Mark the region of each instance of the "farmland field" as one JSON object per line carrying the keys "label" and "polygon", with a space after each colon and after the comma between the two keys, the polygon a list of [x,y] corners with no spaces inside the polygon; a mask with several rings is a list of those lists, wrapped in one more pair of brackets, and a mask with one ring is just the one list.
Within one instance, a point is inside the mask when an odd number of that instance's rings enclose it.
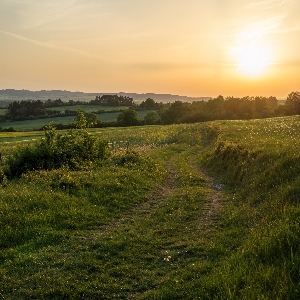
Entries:
{"label": "farmland field", "polygon": [[[112,111],[117,110],[115,111],[123,110],[129,108],[126,106],[109,106],[91,105],[76,105],[72,106],[62,106],[56,107],[46,108],[46,110],[55,110],[61,112],[68,110],[71,111],[75,111],[75,112],[81,108],[82,108],[84,112],[88,113],[97,112],[101,110],[106,111]],[[0,116],[6,115],[7,109],[0,109]]]}
{"label": "farmland field", "polygon": [[[49,125],[52,124],[50,123],[67,125],[75,122],[74,121],[75,116],[59,116],[61,117],[56,117],[40,119],[33,120],[13,121],[8,121],[0,123],[0,127],[7,128],[12,127],[18,131],[29,131],[36,130],[41,128],[45,125]],[[99,119],[103,122],[116,121],[118,116],[121,112],[107,112],[109,113],[104,113],[98,114]],[[142,119],[143,119],[145,115],[150,111],[148,110],[144,110],[142,111],[138,111],[138,117]],[[83,107],[84,112],[88,112],[85,108],[87,107]]]}
{"label": "farmland field", "polygon": [[62,106],[50,108],[46,108],[49,110],[65,111],[66,110],[76,111],[82,108],[84,112],[90,113],[92,112],[96,112],[101,110],[106,111],[110,111],[117,110],[117,111],[126,109],[129,107],[127,106],[110,106],[92,105],[75,105],[73,106]]}
{"label": "farmland field", "polygon": [[[112,155],[106,160],[88,164],[83,168],[76,170],[65,167],[52,171],[38,170],[25,173],[20,178],[8,179],[2,176],[2,186],[0,190],[0,279],[0,295],[5,299],[268,299],[300,299],[300,224],[300,187],[300,116],[290,117],[243,121],[217,121],[198,124],[95,129],[89,129],[89,133],[115,144]],[[24,142],[0,143],[0,151],[3,155],[3,169],[7,168],[8,157],[18,145],[29,145],[31,138],[40,138],[34,133],[10,133]],[[3,134],[2,139],[8,139],[9,133]],[[125,147],[120,141],[128,142]]]}
{"label": "farmland field", "polygon": [[4,116],[6,114],[7,110],[8,109],[0,109],[0,116]]}

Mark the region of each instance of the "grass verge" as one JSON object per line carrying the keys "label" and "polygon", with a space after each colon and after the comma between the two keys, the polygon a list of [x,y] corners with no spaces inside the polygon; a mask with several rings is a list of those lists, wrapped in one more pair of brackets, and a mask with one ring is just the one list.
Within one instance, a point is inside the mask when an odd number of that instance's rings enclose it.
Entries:
{"label": "grass verge", "polygon": [[135,128],[100,130],[102,136],[108,140],[128,140],[135,152],[117,151],[112,158],[105,162],[93,164],[79,171],[65,169],[29,172],[17,180],[7,182],[0,191],[1,230],[0,273],[0,295],[6,299],[212,299],[298,299],[300,274],[299,227],[300,214],[299,201],[299,117],[261,120],[211,122],[206,124],[159,126]]}

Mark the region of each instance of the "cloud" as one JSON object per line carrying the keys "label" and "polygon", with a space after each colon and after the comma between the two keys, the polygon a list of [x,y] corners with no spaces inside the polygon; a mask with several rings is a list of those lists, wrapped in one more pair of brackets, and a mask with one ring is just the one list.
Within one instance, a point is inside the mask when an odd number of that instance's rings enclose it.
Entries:
{"label": "cloud", "polygon": [[89,25],[94,24],[99,20],[108,16],[110,12],[105,9],[105,4],[102,0],[91,4],[91,1],[69,0],[53,0],[49,1],[41,0],[43,1],[31,0],[2,0],[0,4],[0,15],[4,13],[14,14],[15,18],[14,22],[18,24],[19,28],[23,30],[28,30],[53,31],[77,30],[85,28],[90,28]]}
{"label": "cloud", "polygon": [[294,25],[294,26],[282,28],[283,29],[272,30],[268,33],[273,34],[282,33],[295,32],[300,31],[300,23],[298,22],[299,23]]}
{"label": "cloud", "polygon": [[264,10],[268,10],[280,7],[285,1],[279,0],[261,0],[263,1],[259,1],[251,2],[244,7],[247,9],[255,9]]}
{"label": "cloud", "polygon": [[285,2],[285,0],[283,0],[280,5],[279,7],[281,7]]}
{"label": "cloud", "polygon": [[51,49],[60,50],[70,52],[89,57],[98,58],[96,59],[101,59],[101,57],[97,55],[92,54],[87,52],[72,48],[68,47],[64,47],[62,46],[56,45],[49,43],[41,42],[37,40],[31,39],[20,35],[5,31],[1,31],[0,29],[0,33],[9,36],[14,37],[14,38],[28,42],[29,42],[38,46]]}
{"label": "cloud", "polygon": [[18,13],[22,21],[23,27],[28,29],[29,28],[36,28],[43,27],[45,30],[45,25],[54,24],[54,25],[58,22],[65,21],[69,19],[77,10],[78,8],[76,4],[77,0],[65,0],[63,1],[55,0],[45,2],[43,1],[33,3],[32,1],[23,6],[23,9],[18,9]]}

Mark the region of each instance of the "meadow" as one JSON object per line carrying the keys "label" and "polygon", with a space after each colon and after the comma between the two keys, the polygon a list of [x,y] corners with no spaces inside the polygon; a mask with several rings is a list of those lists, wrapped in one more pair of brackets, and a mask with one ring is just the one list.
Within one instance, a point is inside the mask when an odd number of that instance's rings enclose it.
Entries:
{"label": "meadow", "polygon": [[[8,121],[0,123],[1,128],[7,128],[12,127],[18,131],[30,131],[37,130],[41,128],[46,125],[50,125],[52,123],[57,124],[61,124],[66,125],[74,123],[75,116],[61,116],[57,117],[46,118],[33,120],[12,121]],[[118,116],[121,112],[109,112],[97,114],[101,122],[105,122],[116,121]],[[145,110],[141,111],[137,111],[138,117],[142,120],[148,112],[149,114],[149,110]],[[83,107],[84,112],[95,111],[92,105],[90,109],[88,105]],[[106,110],[103,106],[93,106],[98,107],[98,111],[103,109]],[[70,106],[68,110],[75,110],[75,106]],[[106,111],[113,110],[113,109],[108,107]],[[63,110],[67,107],[62,107],[59,109]]]}
{"label": "meadow", "polygon": [[[300,223],[300,169],[299,138],[300,116],[278,118],[243,121],[216,121],[207,123],[115,128],[89,129],[89,134],[110,142],[111,154],[108,159],[88,163],[82,168],[75,170],[65,166],[55,170],[38,170],[25,173],[20,178],[8,179],[1,173],[2,186],[0,190],[0,279],[0,294],[3,299],[299,299],[300,293]],[[20,141],[0,143],[4,170],[7,166],[9,155],[20,146],[32,146],[42,133],[8,133]]]}

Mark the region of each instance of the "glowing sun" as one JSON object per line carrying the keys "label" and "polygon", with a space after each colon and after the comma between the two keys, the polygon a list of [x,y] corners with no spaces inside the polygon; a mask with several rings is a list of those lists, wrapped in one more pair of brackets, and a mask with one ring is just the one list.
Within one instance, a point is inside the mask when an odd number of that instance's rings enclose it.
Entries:
{"label": "glowing sun", "polygon": [[240,53],[239,58],[239,65],[238,70],[243,73],[250,76],[257,76],[261,75],[266,71],[267,67],[269,64],[269,56],[267,50],[262,48],[254,47],[253,46],[246,49],[245,49]]}

